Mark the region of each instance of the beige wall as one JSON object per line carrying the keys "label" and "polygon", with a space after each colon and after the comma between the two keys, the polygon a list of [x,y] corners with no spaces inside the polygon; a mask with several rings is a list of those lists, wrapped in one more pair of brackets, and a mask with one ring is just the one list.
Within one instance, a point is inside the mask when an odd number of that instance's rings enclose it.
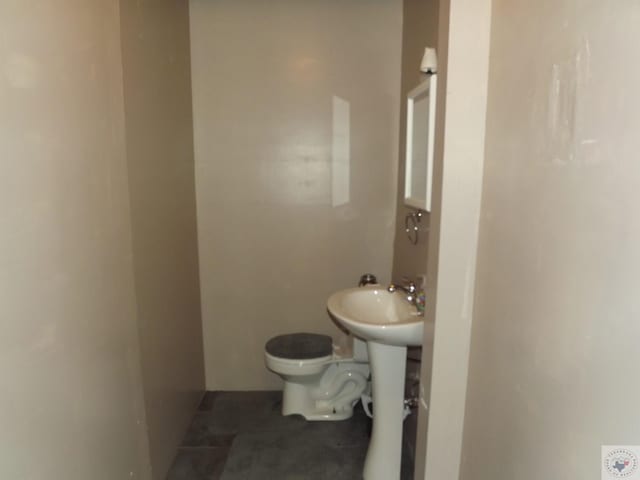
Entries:
{"label": "beige wall", "polygon": [[10,1],[0,2],[0,152],[0,402],[0,477],[8,479],[63,480],[150,478],[137,338],[124,137],[122,79],[117,2],[91,2],[64,0],[34,2]]}
{"label": "beige wall", "polygon": [[[191,18],[197,191],[207,388],[254,389],[279,386],[279,379],[263,367],[263,344],[273,335],[298,331],[337,333],[326,313],[326,299],[332,291],[354,285],[362,273],[372,271],[385,283],[390,278],[395,215],[396,169],[398,146],[402,5],[400,0],[348,0],[274,1],[192,0]],[[350,179],[341,174],[349,169]],[[338,155],[332,155],[334,142]]]}
{"label": "beige wall", "polygon": [[426,76],[418,71],[425,47],[437,47],[438,39],[438,0],[403,0],[403,20],[402,43],[400,135],[399,156],[399,170],[397,188],[397,212],[393,262],[393,280],[399,280],[404,277],[415,279],[416,275],[426,273],[427,265],[430,214],[424,215],[421,222],[418,244],[414,245],[408,239],[405,230],[405,216],[414,210],[404,206],[404,191],[406,124],[406,97],[408,92],[425,80]]}
{"label": "beige wall", "polygon": [[[405,141],[406,137],[406,97],[408,92],[427,78],[418,70],[426,46],[436,47],[438,36],[438,0],[403,0],[403,11],[402,48],[400,110],[400,130],[399,141],[396,226],[393,255],[392,277],[396,282],[405,277],[415,279],[417,274],[426,274],[427,266],[430,214],[425,214],[422,220],[418,243],[414,246],[408,239],[405,230],[405,216],[414,210],[404,206]],[[403,434],[407,447],[413,456],[415,452],[415,445],[417,425],[417,415],[413,414],[405,420]],[[407,368],[408,375],[413,378],[419,376],[422,365],[415,361],[409,361]],[[420,348],[410,349],[409,358],[419,360],[421,355]],[[430,369],[432,365],[426,364],[424,368]]]}
{"label": "beige wall", "polygon": [[163,480],[204,388],[204,373],[199,291],[191,94],[188,3],[171,0],[159,0],[152,2],[135,2],[121,0],[121,17],[127,151],[133,244],[133,257],[144,391],[153,477]]}
{"label": "beige wall", "polygon": [[427,305],[424,321],[435,324],[434,341],[424,343],[422,363],[433,367],[422,369],[421,396],[428,404],[428,411],[420,411],[416,459],[416,479],[454,480],[458,478],[462,447],[474,286],[484,154],[491,8],[491,0],[440,0],[439,47],[439,87],[437,101],[433,209],[431,223],[427,278]]}
{"label": "beige wall", "polygon": [[640,5],[630,1],[584,1],[572,0],[536,2],[495,0],[494,4],[487,142],[468,406],[466,416],[462,479],[482,480],[564,478],[598,480],[601,444],[638,444],[638,406],[640,402],[637,367],[640,363],[638,308],[640,257],[640,217],[636,211],[640,200],[639,128],[640,124],[640,65],[636,60],[640,34]]}

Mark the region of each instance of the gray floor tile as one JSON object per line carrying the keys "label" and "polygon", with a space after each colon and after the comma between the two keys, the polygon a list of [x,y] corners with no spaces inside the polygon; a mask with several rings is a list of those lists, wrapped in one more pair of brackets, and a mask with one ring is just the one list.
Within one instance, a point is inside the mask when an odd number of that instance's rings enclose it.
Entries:
{"label": "gray floor tile", "polygon": [[213,408],[213,403],[219,392],[207,391],[204,395],[198,407],[198,411],[209,411]]}
{"label": "gray floor tile", "polygon": [[197,413],[187,431],[181,445],[183,447],[230,447],[235,434],[228,431],[221,431],[216,425],[216,420],[206,413]]}
{"label": "gray floor tile", "polygon": [[314,422],[304,422],[301,428],[295,432],[299,435],[322,438],[333,447],[340,448],[365,446],[369,444],[371,428],[371,421],[361,409],[355,409],[353,417],[344,421]]}
{"label": "gray floor tile", "polygon": [[229,448],[180,448],[166,479],[168,480],[219,480],[223,471],[226,460],[229,452]]}
{"label": "gray floor tile", "polygon": [[210,412],[200,412],[195,415],[185,437],[185,444],[194,446],[211,444],[216,438],[232,437],[239,433],[292,430],[303,428],[306,422],[303,417],[297,416],[282,417],[280,413],[274,414],[267,414],[257,411],[248,411],[243,415],[235,412],[225,416],[221,411],[214,415]]}
{"label": "gray floor tile", "polygon": [[214,401],[210,410],[196,414],[188,435],[194,430],[205,432],[209,435],[227,435],[245,432],[276,431],[303,428],[306,422],[301,416],[294,416],[282,417],[281,412],[281,400],[282,392],[275,392],[219,392]]}
{"label": "gray floor tile", "polygon": [[[188,431],[167,480],[360,480],[371,431],[371,422],[360,407],[355,409],[353,417],[345,421],[335,422],[308,422],[299,416],[282,417],[281,412],[281,392],[209,392],[204,397]],[[402,465],[402,480],[412,480],[413,464],[405,452]]]}
{"label": "gray floor tile", "polygon": [[323,435],[313,434],[309,435],[302,432],[264,432],[256,433],[239,434],[234,442],[222,476],[222,480],[262,480],[266,479],[291,480],[355,480],[360,479],[367,446],[365,442],[358,446],[345,447],[337,445],[334,440]]}

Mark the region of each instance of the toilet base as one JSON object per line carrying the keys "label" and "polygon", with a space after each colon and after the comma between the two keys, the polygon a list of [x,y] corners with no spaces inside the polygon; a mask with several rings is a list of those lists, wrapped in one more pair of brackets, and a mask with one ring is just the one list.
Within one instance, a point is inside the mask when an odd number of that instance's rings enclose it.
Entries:
{"label": "toilet base", "polygon": [[298,414],[310,421],[337,421],[349,419],[353,414],[353,408],[357,403],[363,393],[367,393],[370,389],[369,374],[369,365],[364,363],[346,362],[330,364],[326,371],[316,376],[305,377],[303,382],[301,378],[285,378],[283,393],[282,412],[283,416]]}
{"label": "toilet base", "polygon": [[326,405],[323,410],[321,405],[318,405],[316,401],[310,398],[308,385],[286,382],[283,389],[282,412],[282,416],[293,415],[302,415],[307,421],[337,421],[349,419],[353,414],[353,405],[345,405],[337,412],[333,407]]}
{"label": "toilet base", "polygon": [[285,383],[282,393],[282,416],[293,415],[301,415],[306,419],[310,421],[330,421],[345,420],[353,415],[353,406],[344,407],[338,412],[330,406],[326,406],[324,411],[319,407],[309,397],[307,386],[294,383]]}

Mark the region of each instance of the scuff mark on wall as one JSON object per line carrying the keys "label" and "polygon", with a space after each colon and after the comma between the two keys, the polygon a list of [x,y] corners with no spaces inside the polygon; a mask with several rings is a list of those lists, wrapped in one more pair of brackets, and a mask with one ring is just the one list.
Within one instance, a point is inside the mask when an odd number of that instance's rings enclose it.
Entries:
{"label": "scuff mark on wall", "polygon": [[574,61],[570,61],[553,64],[549,86],[548,115],[548,144],[550,161],[555,166],[563,167],[573,162],[575,153],[574,144],[576,123],[577,91],[576,65]]}
{"label": "scuff mark on wall", "polygon": [[[563,61],[557,62],[552,65],[547,84],[547,99],[546,122],[544,162],[548,165],[559,167],[590,165],[600,163],[597,157],[597,151],[594,147],[598,144],[598,139],[587,132],[585,105],[589,100],[590,90],[592,86],[591,45],[588,38],[584,37],[579,43],[573,56]],[[537,122],[537,114],[534,106],[533,119]]]}

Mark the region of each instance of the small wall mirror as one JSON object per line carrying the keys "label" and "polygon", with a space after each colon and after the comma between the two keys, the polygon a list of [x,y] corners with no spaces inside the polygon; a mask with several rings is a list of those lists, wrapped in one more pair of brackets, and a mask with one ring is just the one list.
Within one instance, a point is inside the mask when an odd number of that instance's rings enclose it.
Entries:
{"label": "small wall mirror", "polygon": [[404,202],[407,206],[428,212],[431,212],[431,201],[433,166],[435,121],[436,85],[437,78],[433,73],[422,83],[407,94],[407,125],[405,175],[405,193]]}

